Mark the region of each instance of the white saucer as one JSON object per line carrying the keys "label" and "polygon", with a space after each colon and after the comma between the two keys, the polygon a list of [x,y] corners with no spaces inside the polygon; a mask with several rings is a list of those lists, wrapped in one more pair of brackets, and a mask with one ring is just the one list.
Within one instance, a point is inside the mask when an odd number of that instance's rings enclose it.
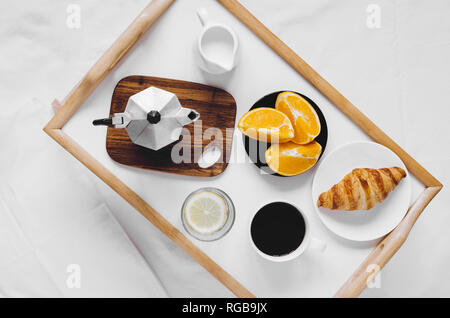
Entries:
{"label": "white saucer", "polygon": [[[346,144],[335,149],[322,160],[315,173],[312,186],[312,197],[315,208],[320,218],[327,228],[336,234],[344,238],[355,241],[367,241],[377,239],[389,233],[399,224],[409,208],[411,200],[411,182],[408,171],[399,157],[389,149],[377,143],[364,141],[359,141]],[[364,211],[348,211],[332,210],[317,207],[317,200],[320,194],[326,191],[336,184],[348,173],[357,168],[387,168],[397,166],[407,171],[407,175],[397,186],[382,203],[378,204],[370,210]]]}

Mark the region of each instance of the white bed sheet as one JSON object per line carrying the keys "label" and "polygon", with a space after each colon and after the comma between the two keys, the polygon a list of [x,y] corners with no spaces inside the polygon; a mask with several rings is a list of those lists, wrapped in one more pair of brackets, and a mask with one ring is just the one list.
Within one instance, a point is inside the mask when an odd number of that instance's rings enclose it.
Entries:
{"label": "white bed sheet", "polygon": [[0,116],[3,123],[0,129],[0,134],[7,137],[0,140],[0,146],[3,150],[0,161],[0,297],[167,297],[166,291],[110,211],[95,184],[88,177],[84,168],[47,137],[42,128],[52,115],[51,107],[33,100],[16,110],[12,116]]}
{"label": "white bed sheet", "polygon": [[[341,1],[315,0],[250,0],[242,2],[275,33],[288,44],[446,185],[450,179],[450,167],[449,90],[450,22],[447,18],[450,11],[450,3],[444,0],[372,1],[349,0]],[[92,119],[106,116],[113,87],[120,78],[133,73],[183,79],[221,86],[232,93],[238,104],[238,116],[242,115],[254,101],[266,93],[282,89],[294,89],[305,93],[320,105],[328,121],[330,136],[327,151],[348,140],[367,138],[314,89],[217,3],[205,0],[178,0],[141,41],[128,57],[99,87],[66,128],[71,135],[159,210],[165,210],[167,218],[176,222],[179,202],[167,203],[166,198],[169,191],[181,199],[190,191],[206,182],[148,172],[144,174],[116,165],[107,157],[104,147],[104,134],[89,125]],[[5,115],[24,104],[25,100],[33,96],[49,104],[54,97],[62,98],[83,75],[146,4],[146,0],[102,0],[77,1],[82,11],[81,29],[69,29],[66,25],[68,1],[19,1],[5,0],[0,5],[0,66],[1,112]],[[314,230],[319,237],[329,242],[329,253],[323,260],[316,256],[293,263],[285,268],[263,265],[251,256],[243,269],[232,259],[218,253],[215,246],[199,244],[222,265],[259,296],[330,296],[369,252],[370,246],[355,245],[338,239],[326,230],[316,217],[313,221]],[[450,234],[448,230],[450,195],[446,187],[419,218],[408,240],[381,274],[381,288],[366,290],[364,296],[450,296],[448,266],[450,262]],[[130,236],[171,296],[225,295],[229,293],[110,190],[98,183],[114,215]],[[201,6],[206,7],[213,18],[230,24],[238,32],[242,46],[242,60],[236,71],[226,78],[207,77],[193,65],[192,45],[200,28],[194,11]],[[254,168],[238,164],[229,166],[224,175],[207,184],[224,188],[244,211],[252,208],[251,201],[259,200],[257,195],[240,196],[243,187],[232,188],[237,176],[246,177],[248,188],[257,186],[268,199],[279,197],[280,193],[292,200],[304,200],[296,191],[308,185],[257,177]],[[381,7],[381,29],[370,29],[366,26],[367,6],[374,3]],[[292,266],[302,266],[304,272],[287,277],[277,272],[292,270]],[[330,265],[333,257],[340,257],[337,269]],[[237,222],[233,231],[241,233],[243,222]],[[242,143],[237,139],[235,152],[242,152]],[[244,249],[235,257],[247,257]],[[148,188],[153,184],[158,184],[158,189]],[[421,190],[416,183],[415,195]]]}

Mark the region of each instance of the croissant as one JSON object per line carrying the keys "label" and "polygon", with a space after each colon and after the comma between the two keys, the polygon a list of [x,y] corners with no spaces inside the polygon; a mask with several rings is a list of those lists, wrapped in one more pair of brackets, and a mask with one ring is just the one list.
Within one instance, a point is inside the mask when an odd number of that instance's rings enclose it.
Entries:
{"label": "croissant", "polygon": [[374,207],[376,204],[381,203],[406,175],[406,173],[402,168],[396,167],[378,169],[362,168],[355,169],[344,177],[339,183],[334,185],[327,191],[320,194],[317,202],[317,206],[332,209],[344,210],[348,211],[355,210],[368,210]]}

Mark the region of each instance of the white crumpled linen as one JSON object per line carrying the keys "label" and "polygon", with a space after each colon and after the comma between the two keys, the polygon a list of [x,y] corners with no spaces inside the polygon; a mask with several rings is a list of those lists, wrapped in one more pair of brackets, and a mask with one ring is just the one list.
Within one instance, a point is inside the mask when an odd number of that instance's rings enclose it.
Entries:
{"label": "white crumpled linen", "polygon": [[[149,0],[108,0],[108,7],[103,0],[82,0],[74,3],[82,8],[82,27],[78,29],[69,29],[66,24],[68,15],[67,8],[72,2],[47,0],[25,1],[0,1],[0,92],[2,100],[0,104],[1,131],[7,131],[12,128],[19,137],[13,138],[11,132],[0,139],[2,150],[0,154],[0,173],[4,172],[11,176],[22,168],[42,183],[37,189],[52,197],[62,197],[57,210],[65,199],[69,206],[78,212],[72,214],[89,214],[89,210],[102,202],[101,198],[91,199],[97,195],[89,181],[103,189],[107,188],[103,183],[57,144],[41,131],[49,117],[49,106],[55,97],[63,97],[79,80],[144,7],[148,4]],[[171,297],[228,297],[234,295],[146,220],[138,222],[141,227],[130,228],[129,219],[138,215],[137,211],[116,194],[106,199],[108,207],[99,207],[98,211],[106,220],[103,224],[105,231],[114,232],[122,227],[145,261],[148,271],[156,274],[157,279],[141,276],[129,280],[128,287],[117,292],[115,288],[87,292],[87,287],[75,292],[83,296],[160,296],[167,295]],[[70,187],[63,178],[58,179],[60,183],[45,185],[45,181],[38,178],[40,170],[37,158],[41,161],[48,160],[54,170],[70,171],[75,165],[83,173],[74,180],[82,179],[77,187],[90,189],[71,198],[69,192],[60,193],[62,188]],[[47,296],[65,295],[59,291],[49,292],[33,280],[40,275],[34,275],[32,280],[15,280],[16,275],[10,275],[7,282],[6,278],[11,272],[3,272],[0,267],[0,281],[5,282],[0,295]],[[35,150],[17,145],[17,139],[27,143],[27,135],[41,135],[45,145]],[[132,250],[124,252],[124,246],[112,240],[108,246],[104,240],[104,248],[125,258]],[[35,227],[37,220],[33,220],[34,224],[28,227],[37,237],[46,236],[46,227]],[[35,257],[29,256],[22,263],[24,268],[34,268],[39,271]],[[97,281],[112,280],[106,265],[104,273],[96,272]],[[39,113],[37,104],[28,102],[31,97],[37,97],[44,105],[45,115]],[[70,221],[62,215],[57,221],[47,217],[47,222],[54,222],[62,226],[62,222],[67,222],[64,228],[70,228]],[[46,117],[32,128],[26,124],[28,120],[41,115]],[[87,237],[80,237],[80,249],[87,248],[93,243]],[[12,245],[21,238],[7,232],[0,233],[11,237]],[[17,113],[24,105],[23,120],[15,120]],[[34,184],[29,178],[25,185],[27,192]],[[58,153],[57,157],[51,158],[49,147]],[[58,214],[58,210],[49,212],[55,206],[49,206],[49,210],[42,213]],[[131,269],[131,277],[143,271]],[[155,284],[155,291],[144,286]],[[11,169],[9,164],[16,164],[19,168]],[[27,222],[30,214],[21,218]],[[70,252],[66,250],[66,259],[70,258]],[[156,286],[156,280],[162,286],[162,290]],[[5,178],[0,174],[0,184]],[[43,203],[38,209],[48,207]],[[109,214],[110,209],[117,222]],[[0,243],[0,255],[4,246]],[[21,178],[25,180],[27,176],[22,174]],[[129,271],[125,267],[122,274]],[[14,293],[16,286],[20,292]],[[59,178],[56,171],[53,177]],[[105,23],[105,18],[112,22]],[[5,203],[1,202],[2,210]]]}
{"label": "white crumpled linen", "polygon": [[167,297],[166,291],[110,211],[96,187],[86,175],[87,171],[44,133],[42,129],[52,114],[50,107],[33,100],[7,116],[1,115],[0,138],[0,160],[0,296],[7,297]]}
{"label": "white crumpled linen", "polygon": [[[450,2],[446,0],[344,0],[340,1],[322,0],[242,0],[243,4],[265,24],[442,182],[444,187],[418,220],[405,244],[382,271],[380,288],[367,289],[363,295],[376,297],[387,296],[449,296],[449,253],[450,232],[447,228],[450,221],[449,207],[450,157],[450,132],[448,123],[450,92],[448,85],[450,46],[448,39],[450,32]],[[77,82],[145,6],[149,0],[107,0],[80,0],[75,2],[82,8],[81,29],[68,29],[66,25],[67,7],[73,1],[38,0],[34,1],[2,0],[0,4],[0,82],[2,126],[6,113],[14,113],[29,97],[36,96],[47,105],[56,97],[62,98]],[[121,77],[133,74],[143,74],[182,79],[215,84],[202,79],[189,58],[190,46],[168,50],[178,33],[165,32],[169,23],[180,25],[180,42],[189,43],[201,30],[194,11],[203,5],[215,20],[228,23],[238,31],[243,55],[240,63],[226,88],[238,101],[238,116],[242,115],[256,98],[276,89],[300,88],[321,104],[326,112],[330,133],[328,149],[332,149],[348,137],[359,138],[365,135],[357,130],[333,107],[327,107],[326,101],[283,62],[216,2],[208,0],[178,0],[109,77],[109,81],[117,82]],[[143,218],[117,195],[109,193],[107,200],[112,212],[147,261],[170,296],[227,296],[231,294]],[[41,276],[34,284],[24,280],[8,283],[7,296],[17,289],[24,294],[47,295],[38,288],[46,276]],[[372,30],[366,27],[367,9],[370,4],[380,5],[381,13],[381,28]],[[105,102],[98,113],[88,113],[90,108],[80,108],[82,119],[87,120],[106,115],[109,106]],[[297,285],[309,293],[318,294],[314,282],[299,281]],[[21,236],[0,232],[12,242],[4,246],[0,240],[1,249],[21,242]],[[270,70],[270,78],[258,75],[262,64]],[[9,170],[3,163],[6,149],[2,148],[0,169],[2,173]],[[23,156],[32,165],[33,155],[22,148]],[[32,267],[34,257],[28,256],[31,260],[21,263],[23,268]],[[256,295],[274,295],[256,287]],[[77,162],[66,155],[69,168]],[[2,135],[1,145],[11,140]],[[100,99],[93,97],[89,107]],[[84,197],[73,204],[84,204]],[[343,253],[340,260],[352,257]],[[102,83],[96,91],[106,90]],[[33,228],[33,234],[43,234]],[[352,270],[358,264],[348,264]],[[47,150],[41,150],[44,157]]]}

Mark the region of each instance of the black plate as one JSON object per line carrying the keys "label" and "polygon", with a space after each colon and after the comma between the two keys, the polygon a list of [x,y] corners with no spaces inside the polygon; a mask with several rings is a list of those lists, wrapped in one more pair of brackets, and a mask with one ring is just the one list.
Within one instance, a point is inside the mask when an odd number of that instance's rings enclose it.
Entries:
{"label": "black plate", "polygon": [[[265,151],[270,147],[270,143],[261,142],[243,135],[244,146],[247,153],[250,159],[257,167],[261,169],[265,172],[272,175],[281,176],[280,174],[276,173],[270,169],[265,160]],[[326,121],[324,116],[320,109],[311,99],[304,95],[297,92],[293,92],[301,96],[310,103],[316,112],[319,118],[321,125],[321,132],[315,139],[322,147],[322,152],[319,158],[318,162],[324,153],[327,142],[328,133]],[[285,91],[279,91],[267,95],[260,99],[251,107],[249,111],[257,108],[264,107],[268,107],[275,108],[275,105],[278,94]],[[250,147],[257,150],[253,156],[250,155],[249,151]]]}

